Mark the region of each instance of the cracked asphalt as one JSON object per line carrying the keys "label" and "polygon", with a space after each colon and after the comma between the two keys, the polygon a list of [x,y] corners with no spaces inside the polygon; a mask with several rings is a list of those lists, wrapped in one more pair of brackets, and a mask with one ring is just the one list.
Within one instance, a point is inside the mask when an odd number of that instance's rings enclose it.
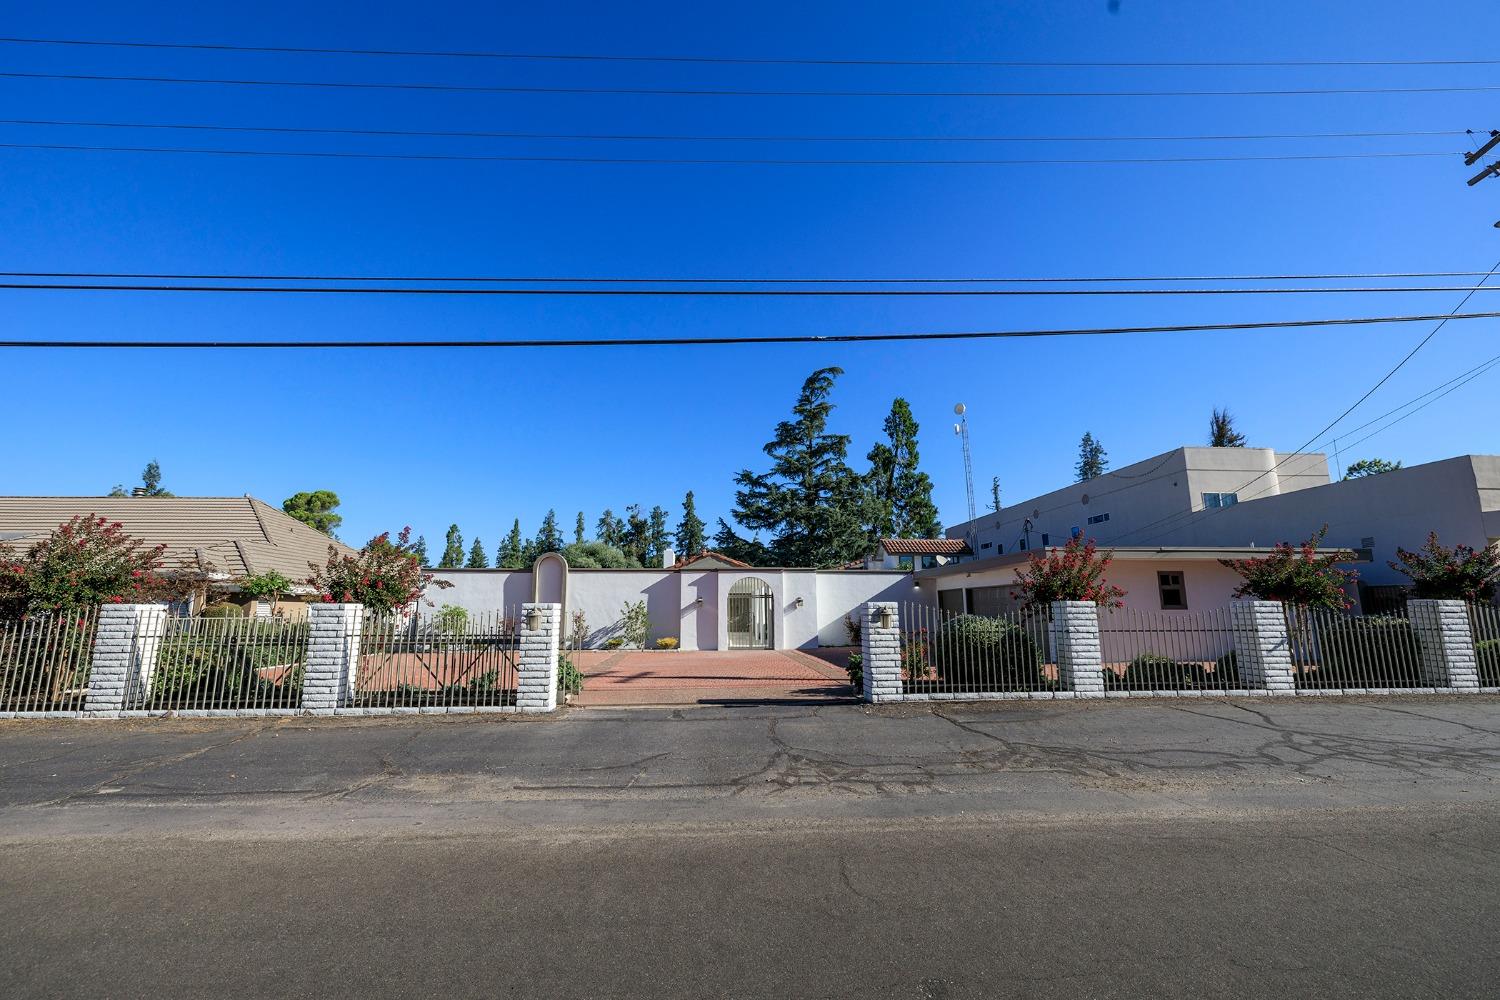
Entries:
{"label": "cracked asphalt", "polygon": [[4,723],[0,734],[0,995],[8,997],[494,997],[1493,997],[1500,972],[1493,934],[1500,912],[1500,699],[1383,697],[908,706],[779,706],[571,712],[543,719],[485,717]]}

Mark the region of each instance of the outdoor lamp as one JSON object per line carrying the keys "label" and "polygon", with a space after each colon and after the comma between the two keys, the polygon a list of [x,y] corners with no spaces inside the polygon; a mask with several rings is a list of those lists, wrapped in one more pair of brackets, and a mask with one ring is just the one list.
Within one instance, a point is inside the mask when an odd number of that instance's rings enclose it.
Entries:
{"label": "outdoor lamp", "polygon": [[892,627],[892,613],[888,607],[881,607],[878,613],[879,628],[888,629]]}
{"label": "outdoor lamp", "polygon": [[527,631],[538,631],[541,623],[541,615],[539,609],[535,608],[528,608],[525,613],[525,623]]}
{"label": "outdoor lamp", "polygon": [[800,608],[804,606],[805,602],[803,597],[800,596],[795,599],[794,603],[795,607]]}

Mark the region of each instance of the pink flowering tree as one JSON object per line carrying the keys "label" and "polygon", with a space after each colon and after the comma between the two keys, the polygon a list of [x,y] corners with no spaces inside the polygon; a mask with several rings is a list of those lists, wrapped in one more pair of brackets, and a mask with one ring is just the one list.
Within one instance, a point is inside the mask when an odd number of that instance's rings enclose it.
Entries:
{"label": "pink flowering tree", "polygon": [[1340,568],[1336,563],[1348,559],[1347,554],[1340,551],[1320,552],[1319,547],[1327,532],[1326,524],[1316,535],[1297,546],[1284,542],[1277,545],[1267,557],[1236,560],[1219,560],[1222,564],[1238,573],[1244,581],[1234,592],[1234,597],[1250,597],[1262,600],[1278,601],[1300,607],[1344,610],[1353,605],[1346,589],[1358,579],[1355,570]]}
{"label": "pink flowering tree", "polygon": [[1436,532],[1431,532],[1424,547],[1415,552],[1397,547],[1397,559],[1387,565],[1412,579],[1412,596],[1421,599],[1453,599],[1476,603],[1488,602],[1493,598],[1500,583],[1500,547],[1491,545],[1479,550],[1467,545],[1459,544],[1450,548],[1440,544]]}
{"label": "pink flowering tree", "polygon": [[1056,601],[1091,601],[1105,608],[1122,608],[1125,591],[1118,586],[1107,582],[1105,575],[1113,557],[1111,552],[1100,553],[1094,540],[1075,536],[1062,549],[1029,556],[1027,567],[1018,576],[1018,590],[1012,594],[1021,599],[1025,608],[1045,607]]}
{"label": "pink flowering tree", "polygon": [[149,602],[175,596],[176,586],[160,574],[164,546],[150,546],[124,532],[122,525],[94,514],[75,516],[23,551],[0,543],[0,620],[14,620],[31,616],[92,608],[105,603]]}
{"label": "pink flowering tree", "polygon": [[393,540],[388,532],[374,537],[355,555],[342,554],[331,545],[325,567],[309,564],[313,572],[307,582],[317,590],[322,602],[359,603],[376,614],[385,613],[422,601],[427,586],[452,587],[450,582],[435,580],[432,574],[424,572],[408,525]]}

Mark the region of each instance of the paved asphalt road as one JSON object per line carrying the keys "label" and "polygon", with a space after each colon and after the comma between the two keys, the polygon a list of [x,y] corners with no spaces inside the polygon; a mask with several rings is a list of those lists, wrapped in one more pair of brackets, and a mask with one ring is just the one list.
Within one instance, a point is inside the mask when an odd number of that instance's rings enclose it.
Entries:
{"label": "paved asphalt road", "polygon": [[877,710],[856,706],[584,711],[544,720],[446,719],[3,724],[0,750],[0,997],[899,997],[1490,997],[1500,982],[1500,700],[1478,698],[1066,703]]}

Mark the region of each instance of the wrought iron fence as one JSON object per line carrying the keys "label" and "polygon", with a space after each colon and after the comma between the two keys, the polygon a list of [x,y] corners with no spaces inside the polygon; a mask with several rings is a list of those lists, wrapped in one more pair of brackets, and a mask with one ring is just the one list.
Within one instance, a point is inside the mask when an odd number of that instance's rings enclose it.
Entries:
{"label": "wrought iron fence", "polygon": [[1470,620],[1475,649],[1477,669],[1480,687],[1500,687],[1500,607],[1492,604],[1470,604]]}
{"label": "wrought iron fence", "polygon": [[394,615],[366,618],[363,628],[360,660],[354,683],[354,703],[356,707],[377,708],[495,707],[516,705],[519,646],[517,609],[474,614],[460,608],[446,607],[432,616]]}
{"label": "wrought iron fence", "polygon": [[71,712],[84,710],[98,615],[96,607],[0,623],[0,712]]}
{"label": "wrought iron fence", "polygon": [[990,616],[955,614],[925,605],[905,604],[900,614],[903,691],[907,694],[956,695],[996,692],[1027,692],[1052,691],[1058,688],[1057,669],[1049,653],[1047,612],[1041,609]]}
{"label": "wrought iron fence", "polygon": [[1188,611],[1158,611],[1101,608],[1098,615],[1105,690],[1234,690],[1242,687],[1229,608]]}
{"label": "wrought iron fence", "polygon": [[[144,649],[147,668],[136,691],[127,686],[126,709],[156,711],[267,709],[294,709],[300,706],[309,633],[307,623],[274,618],[170,616],[161,620],[160,635],[138,634],[137,647]],[[154,665],[150,647],[154,644]]]}
{"label": "wrought iron fence", "polygon": [[1336,690],[1390,689],[1432,686],[1432,681],[1425,676],[1420,641],[1404,607],[1376,615],[1351,615],[1332,609],[1287,606],[1286,610],[1296,686],[1301,689]]}

